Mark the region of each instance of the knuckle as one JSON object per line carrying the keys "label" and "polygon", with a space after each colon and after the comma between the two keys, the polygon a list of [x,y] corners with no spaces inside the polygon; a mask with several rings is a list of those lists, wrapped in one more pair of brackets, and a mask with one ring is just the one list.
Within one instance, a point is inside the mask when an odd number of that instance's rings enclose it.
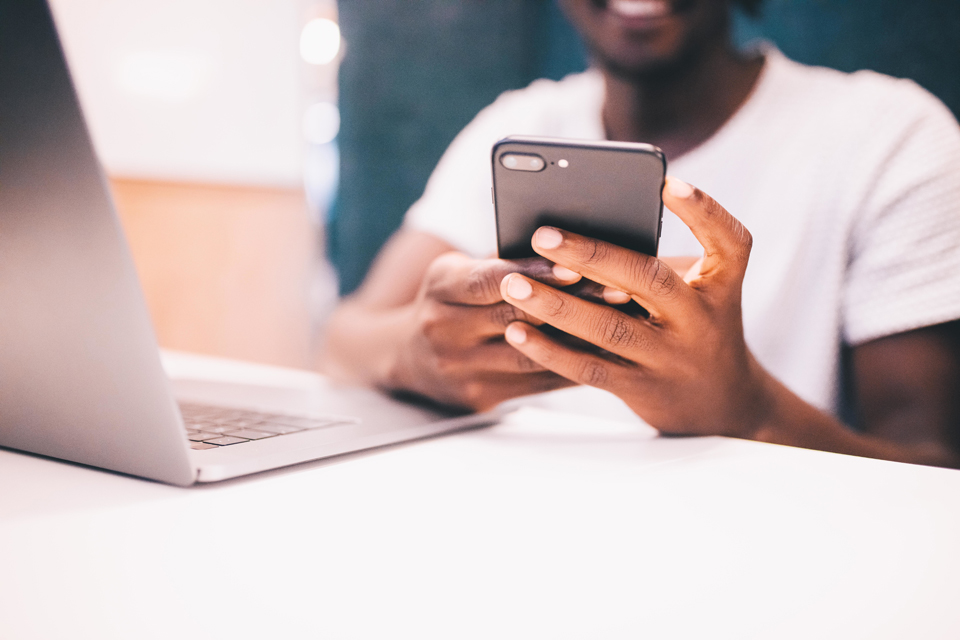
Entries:
{"label": "knuckle", "polygon": [[551,293],[543,297],[543,302],[548,315],[554,318],[565,319],[569,318],[572,314],[571,306],[565,297],[556,293]]}
{"label": "knuckle", "polygon": [[591,359],[586,359],[580,363],[577,378],[580,383],[590,386],[597,387],[603,387],[608,379],[609,375],[607,368],[604,363]]}
{"label": "knuckle", "polygon": [[609,250],[606,244],[595,239],[587,238],[584,243],[583,252],[583,262],[590,267],[605,262],[607,258]]}
{"label": "knuckle", "polygon": [[457,372],[459,362],[457,360],[444,353],[435,353],[433,360],[433,368],[437,373],[446,378],[453,377]]}
{"label": "knuckle", "polygon": [[736,224],[736,232],[735,236],[738,240],[738,244],[739,248],[738,257],[745,262],[748,260],[752,251],[753,241],[753,237],[749,230],[739,220],[735,220]]}
{"label": "knuckle", "polygon": [[505,303],[501,303],[491,307],[492,319],[496,326],[505,327],[516,320],[520,319],[520,314],[518,310],[511,305]]}
{"label": "knuckle", "polygon": [[704,213],[707,218],[713,218],[722,217],[729,214],[727,212],[717,201],[697,188],[695,191],[697,200],[698,200]]}
{"label": "knuckle", "polygon": [[491,270],[481,265],[477,265],[470,269],[467,275],[464,283],[466,292],[471,299],[478,300],[489,299],[495,297],[499,297],[499,282],[496,282]]}
{"label": "knuckle", "polygon": [[647,259],[642,261],[639,266],[640,280],[650,292],[659,297],[672,298],[678,294],[678,286],[674,271],[669,266],[660,260],[652,259]]}
{"label": "knuckle", "polygon": [[433,341],[444,335],[447,323],[445,309],[445,305],[433,304],[426,304],[422,309],[420,315],[420,323],[421,331],[429,340]]}
{"label": "knuckle", "polygon": [[485,395],[484,385],[476,381],[463,383],[461,389],[460,397],[463,403],[472,408],[482,406]]}
{"label": "knuckle", "polygon": [[523,354],[517,353],[516,362],[516,367],[519,372],[527,372],[538,371],[542,368],[538,364]]}
{"label": "knuckle", "polygon": [[627,348],[635,346],[636,342],[636,333],[632,321],[627,317],[621,314],[614,312],[607,312],[600,317],[599,321],[602,322],[601,329],[601,333],[604,344],[610,347]]}
{"label": "knuckle", "polygon": [[424,279],[424,284],[427,291],[430,291],[440,286],[447,276],[447,275],[459,260],[460,256],[454,252],[450,252],[442,254],[433,260],[428,267]]}
{"label": "knuckle", "polygon": [[675,290],[675,284],[672,276],[674,272],[662,262],[658,260],[652,262],[654,266],[652,277],[652,288],[657,295],[664,296],[673,294]]}

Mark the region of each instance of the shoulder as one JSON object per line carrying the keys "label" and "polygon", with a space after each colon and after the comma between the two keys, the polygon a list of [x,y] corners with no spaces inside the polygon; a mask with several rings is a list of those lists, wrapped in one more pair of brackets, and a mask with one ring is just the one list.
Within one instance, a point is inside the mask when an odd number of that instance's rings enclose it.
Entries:
{"label": "shoulder", "polygon": [[865,70],[850,73],[793,62],[775,50],[769,53],[765,80],[758,88],[758,104],[750,121],[753,133],[776,142],[777,152],[798,161],[797,171],[817,177],[822,190],[830,188],[850,199],[852,208],[870,201],[875,213],[916,186],[934,179],[939,180],[942,188],[955,189],[960,182],[960,128],[955,117],[942,102],[915,82]]}
{"label": "shoulder", "polygon": [[776,50],[767,53],[770,67],[770,86],[781,105],[792,105],[785,111],[794,118],[811,120],[832,130],[840,139],[870,137],[895,138],[903,135],[904,131],[921,126],[937,128],[950,136],[958,131],[957,121],[948,108],[935,96],[912,80],[892,77],[868,69],[849,73],[823,67],[805,65],[788,59]]}

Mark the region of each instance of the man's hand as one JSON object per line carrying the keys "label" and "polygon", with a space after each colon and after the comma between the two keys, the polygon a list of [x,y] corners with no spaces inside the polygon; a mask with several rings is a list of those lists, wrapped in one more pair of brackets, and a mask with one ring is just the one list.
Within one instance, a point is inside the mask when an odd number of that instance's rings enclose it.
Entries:
{"label": "man's hand", "polygon": [[429,265],[415,300],[407,309],[408,315],[392,365],[386,377],[387,386],[419,394],[444,404],[476,410],[487,409],[507,399],[572,385],[570,381],[544,368],[504,342],[504,329],[516,320],[535,326],[539,321],[504,301],[500,292],[499,282],[509,273],[523,273],[530,281],[558,287],[569,285],[579,280],[579,276],[539,258],[515,261],[491,260],[473,260],[459,253],[451,252],[439,256]]}
{"label": "man's hand", "polygon": [[[607,301],[632,299],[649,312],[649,317],[633,316],[618,309],[577,298],[516,272],[501,281],[503,298],[536,322],[519,318],[506,329],[506,340],[530,360],[573,381],[609,390],[625,401],[645,421],[666,433],[711,434],[752,437],[766,419],[766,389],[771,378],[757,363],[745,345],[741,316],[741,288],[753,240],[746,228],[708,196],[675,179],[669,179],[664,192],[664,203],[689,226],[706,251],[703,259],[682,277],[662,260],[547,226],[537,231],[532,245],[539,254],[607,288]],[[555,340],[534,327],[538,323],[549,324],[603,349],[601,354]]]}

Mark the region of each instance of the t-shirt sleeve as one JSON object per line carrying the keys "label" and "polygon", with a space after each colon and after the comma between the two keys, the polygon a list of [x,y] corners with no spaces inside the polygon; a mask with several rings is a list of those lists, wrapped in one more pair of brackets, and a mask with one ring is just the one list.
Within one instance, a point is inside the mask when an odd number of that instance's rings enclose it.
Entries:
{"label": "t-shirt sleeve", "polygon": [[909,100],[902,107],[909,111],[909,117],[898,116],[900,122],[871,181],[851,242],[843,312],[844,339],[854,345],[878,338],[960,318],[960,128],[953,116],[936,98],[913,85]]}

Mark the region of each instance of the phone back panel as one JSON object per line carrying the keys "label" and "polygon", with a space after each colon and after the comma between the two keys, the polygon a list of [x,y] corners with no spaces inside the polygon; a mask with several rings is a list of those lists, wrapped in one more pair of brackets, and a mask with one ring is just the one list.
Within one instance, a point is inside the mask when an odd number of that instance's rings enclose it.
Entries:
{"label": "phone back panel", "polygon": [[[503,139],[494,146],[492,161],[499,254],[501,258],[512,259],[535,256],[530,239],[537,228],[544,225],[554,226],[651,255],[657,254],[662,208],[661,194],[665,178],[666,162],[662,152],[652,145],[614,142],[585,142],[555,139],[517,138]],[[538,155],[546,162],[542,171],[523,171],[506,168],[500,161],[501,156],[508,153]]]}

